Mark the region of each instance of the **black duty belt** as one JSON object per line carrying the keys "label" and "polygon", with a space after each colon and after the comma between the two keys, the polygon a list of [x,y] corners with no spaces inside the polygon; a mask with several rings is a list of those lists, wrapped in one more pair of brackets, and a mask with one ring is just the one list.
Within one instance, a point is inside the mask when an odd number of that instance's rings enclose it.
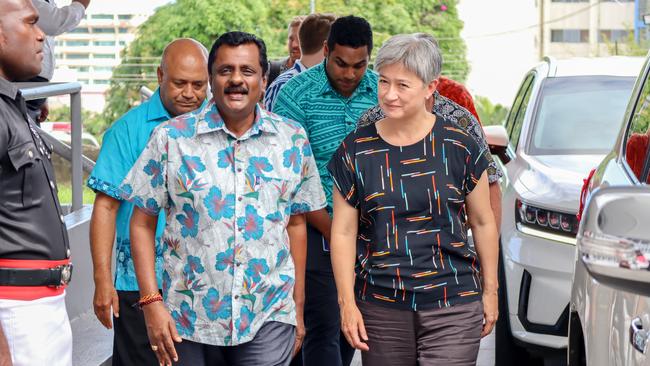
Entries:
{"label": "black duty belt", "polygon": [[0,268],[0,286],[44,286],[57,287],[67,285],[70,281],[73,268],[73,264],[67,264],[47,269],[35,269],[13,268]]}

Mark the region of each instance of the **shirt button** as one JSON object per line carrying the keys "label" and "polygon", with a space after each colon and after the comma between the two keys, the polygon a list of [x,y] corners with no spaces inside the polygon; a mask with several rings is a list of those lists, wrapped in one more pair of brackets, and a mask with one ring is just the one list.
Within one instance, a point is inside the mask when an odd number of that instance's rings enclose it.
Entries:
{"label": "shirt button", "polygon": [[33,158],[33,156],[34,156],[32,151],[30,150],[28,150],[27,155],[30,157],[28,158]]}
{"label": "shirt button", "polygon": [[235,263],[237,267],[241,266],[241,262],[238,261],[236,262]]}
{"label": "shirt button", "polygon": [[239,232],[242,232],[243,230],[242,226],[241,228],[240,226],[238,229]]}
{"label": "shirt button", "polygon": [[241,168],[237,168],[237,172],[242,172],[242,169]]}
{"label": "shirt button", "polygon": [[239,299],[239,295],[235,295],[234,297],[236,300]]}
{"label": "shirt button", "polygon": [[241,195],[239,198],[238,196],[238,201],[242,201],[243,199],[243,198]]}

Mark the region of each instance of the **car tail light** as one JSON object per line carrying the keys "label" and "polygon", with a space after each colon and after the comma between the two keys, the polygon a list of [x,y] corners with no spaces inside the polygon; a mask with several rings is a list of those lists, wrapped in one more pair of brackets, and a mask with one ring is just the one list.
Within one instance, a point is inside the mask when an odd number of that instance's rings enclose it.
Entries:
{"label": "car tail light", "polygon": [[549,210],[533,206],[517,199],[515,206],[515,211],[516,221],[521,224],[538,230],[547,231],[556,234],[573,237],[577,234],[578,222],[575,214],[559,212]]}

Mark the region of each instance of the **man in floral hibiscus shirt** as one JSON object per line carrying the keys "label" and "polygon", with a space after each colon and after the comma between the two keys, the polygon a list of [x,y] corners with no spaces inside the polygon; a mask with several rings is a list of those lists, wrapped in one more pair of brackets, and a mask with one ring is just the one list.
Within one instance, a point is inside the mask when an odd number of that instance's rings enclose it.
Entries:
{"label": "man in floral hibiscus shirt", "polygon": [[[228,365],[287,365],[300,346],[304,332],[303,317],[306,234],[305,213],[324,208],[325,203],[318,172],[306,134],[299,124],[263,110],[257,104],[265,85],[267,63],[265,43],[253,35],[240,32],[222,34],[213,46],[207,62],[214,99],[204,107],[161,124],[154,132],[145,149],[121,186],[121,194],[137,205],[131,223],[132,249],[144,313],[152,348],[163,365],[178,360],[180,365],[207,365],[223,358]],[[168,216],[163,236],[164,254],[163,291],[164,303],[156,301],[157,287],[153,263],[156,216],[164,208]]]}

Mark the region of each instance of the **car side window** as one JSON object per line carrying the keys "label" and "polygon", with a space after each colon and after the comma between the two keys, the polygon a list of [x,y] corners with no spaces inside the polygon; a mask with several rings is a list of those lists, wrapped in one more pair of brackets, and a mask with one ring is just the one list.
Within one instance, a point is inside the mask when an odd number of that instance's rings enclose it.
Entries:
{"label": "car side window", "polygon": [[525,78],[520,87],[517,93],[511,109],[506,120],[505,127],[510,139],[512,139],[512,133],[515,119],[519,110],[524,97],[532,82],[534,75],[530,74]]}
{"label": "car side window", "polygon": [[515,150],[517,148],[520,137],[525,115],[528,108],[529,103],[533,87],[532,86],[534,82],[535,75],[531,73],[530,77],[530,81],[526,90],[522,98],[520,106],[514,119],[512,130],[510,133],[509,139],[512,146]]}
{"label": "car side window", "polygon": [[632,119],[627,132],[624,156],[627,163],[639,181],[650,183],[648,176],[648,170],[650,170],[650,164],[648,164],[648,148],[650,136],[650,132],[649,128],[650,122],[650,74],[647,76],[632,115]]}

